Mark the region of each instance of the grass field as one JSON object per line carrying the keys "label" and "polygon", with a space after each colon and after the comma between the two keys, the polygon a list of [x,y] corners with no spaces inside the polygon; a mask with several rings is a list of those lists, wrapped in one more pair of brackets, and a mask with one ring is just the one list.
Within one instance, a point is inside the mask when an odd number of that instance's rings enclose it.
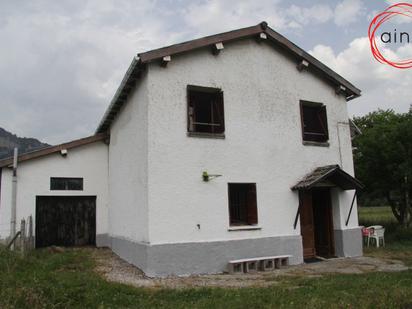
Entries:
{"label": "grass field", "polygon": [[[25,258],[10,252],[0,250],[0,308],[249,308],[412,308],[412,270],[398,273],[373,273],[358,275],[330,275],[319,278],[291,277],[284,277],[273,282],[273,286],[265,288],[246,288],[238,289],[204,288],[176,290],[134,288],[129,286],[107,282],[93,271],[94,261],[86,250],[69,250],[63,253],[52,253],[47,250],[36,250]],[[397,228],[390,215],[390,210],[379,208],[361,208],[359,214],[361,223],[365,225],[374,224],[381,224],[389,227],[386,248],[370,248],[365,251],[367,255],[400,259],[412,267],[412,232]]]}
{"label": "grass field", "polygon": [[361,207],[358,209],[359,219],[359,223],[366,226],[369,225],[373,225],[377,223],[375,222],[378,222],[383,225],[391,224],[396,223],[396,220],[392,213],[390,207]]}

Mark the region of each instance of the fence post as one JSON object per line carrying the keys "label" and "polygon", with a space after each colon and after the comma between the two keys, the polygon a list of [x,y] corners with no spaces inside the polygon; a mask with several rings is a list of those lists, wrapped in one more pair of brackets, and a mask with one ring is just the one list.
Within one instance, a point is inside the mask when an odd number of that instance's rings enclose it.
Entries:
{"label": "fence post", "polygon": [[33,228],[33,221],[32,216],[31,214],[28,218],[28,249],[30,250],[34,249],[34,245]]}
{"label": "fence post", "polygon": [[24,255],[25,251],[26,235],[26,224],[24,219],[21,220],[20,235],[20,250],[22,255]]}

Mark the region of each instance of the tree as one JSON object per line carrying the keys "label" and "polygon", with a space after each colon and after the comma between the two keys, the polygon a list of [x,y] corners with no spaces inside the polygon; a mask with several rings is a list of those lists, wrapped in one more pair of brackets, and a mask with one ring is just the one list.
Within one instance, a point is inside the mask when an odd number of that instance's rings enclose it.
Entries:
{"label": "tree", "polygon": [[354,122],[361,129],[362,134],[355,138],[354,143],[355,148],[354,157],[356,175],[366,186],[364,194],[385,199],[390,206],[395,217],[399,223],[405,226],[409,226],[412,222],[412,210],[410,200],[412,193],[412,111],[404,114],[398,114],[391,110],[379,110],[362,117],[354,118]]}

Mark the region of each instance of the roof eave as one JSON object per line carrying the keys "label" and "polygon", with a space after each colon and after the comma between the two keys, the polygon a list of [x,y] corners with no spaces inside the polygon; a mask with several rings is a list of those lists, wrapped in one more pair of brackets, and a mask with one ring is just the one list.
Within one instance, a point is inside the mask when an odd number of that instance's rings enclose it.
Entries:
{"label": "roof eave", "polygon": [[324,64],[313,56],[308,53],[280,34],[268,26],[265,33],[276,43],[293,52],[295,55],[303,60],[306,60],[310,64],[319,70],[325,73],[329,79],[333,80],[337,84],[339,84],[347,88],[348,92],[347,100],[350,100],[360,96],[362,91],[347,80]]}
{"label": "roof eave", "polygon": [[115,93],[97,128],[95,133],[97,134],[105,132],[111,124],[111,121],[114,119],[122,104],[127,98],[129,91],[125,91],[126,89],[126,85],[130,84],[132,79],[137,79],[138,72],[137,72],[142,63],[139,57],[135,56],[132,61],[127,71]]}
{"label": "roof eave", "polygon": [[[56,153],[64,149],[70,149],[82,146],[96,142],[103,141],[107,140],[109,136],[105,133],[98,134],[76,140],[61,144],[40,149],[26,153],[24,153],[18,156],[18,163],[46,156],[50,154]],[[10,167],[13,163],[13,157],[9,157],[4,159],[0,160],[0,168],[5,167]]]}
{"label": "roof eave", "polygon": [[299,183],[292,187],[291,189],[294,190],[307,190],[313,187],[315,184],[320,182],[327,178],[330,174],[334,173],[339,167],[338,165],[334,165],[336,166],[334,167],[329,170],[324,174],[305,185],[299,185]]}
{"label": "roof eave", "polygon": [[[341,169],[339,165],[334,165],[336,166],[331,166],[330,170],[308,183],[304,185],[300,184],[304,181],[300,181],[290,189],[294,191],[298,190],[302,191],[309,190],[313,188],[318,184],[325,180],[326,180],[330,177],[333,177],[335,173],[337,173],[342,177],[349,181],[349,182],[353,183],[354,189],[363,189],[364,185],[358,180],[354,177],[349,174],[342,169]],[[316,168],[312,173],[308,174],[313,174],[316,170]],[[303,178],[306,178],[308,175],[307,175]],[[345,189],[343,190],[347,190],[349,189]]]}

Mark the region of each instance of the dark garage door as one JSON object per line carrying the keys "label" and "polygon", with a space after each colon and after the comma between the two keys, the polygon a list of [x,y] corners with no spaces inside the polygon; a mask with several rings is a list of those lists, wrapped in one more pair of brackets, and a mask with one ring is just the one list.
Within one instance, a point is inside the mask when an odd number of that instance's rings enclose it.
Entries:
{"label": "dark garage door", "polygon": [[36,196],[36,247],[44,247],[52,245],[63,246],[74,246],[95,245],[96,225],[96,196]]}

